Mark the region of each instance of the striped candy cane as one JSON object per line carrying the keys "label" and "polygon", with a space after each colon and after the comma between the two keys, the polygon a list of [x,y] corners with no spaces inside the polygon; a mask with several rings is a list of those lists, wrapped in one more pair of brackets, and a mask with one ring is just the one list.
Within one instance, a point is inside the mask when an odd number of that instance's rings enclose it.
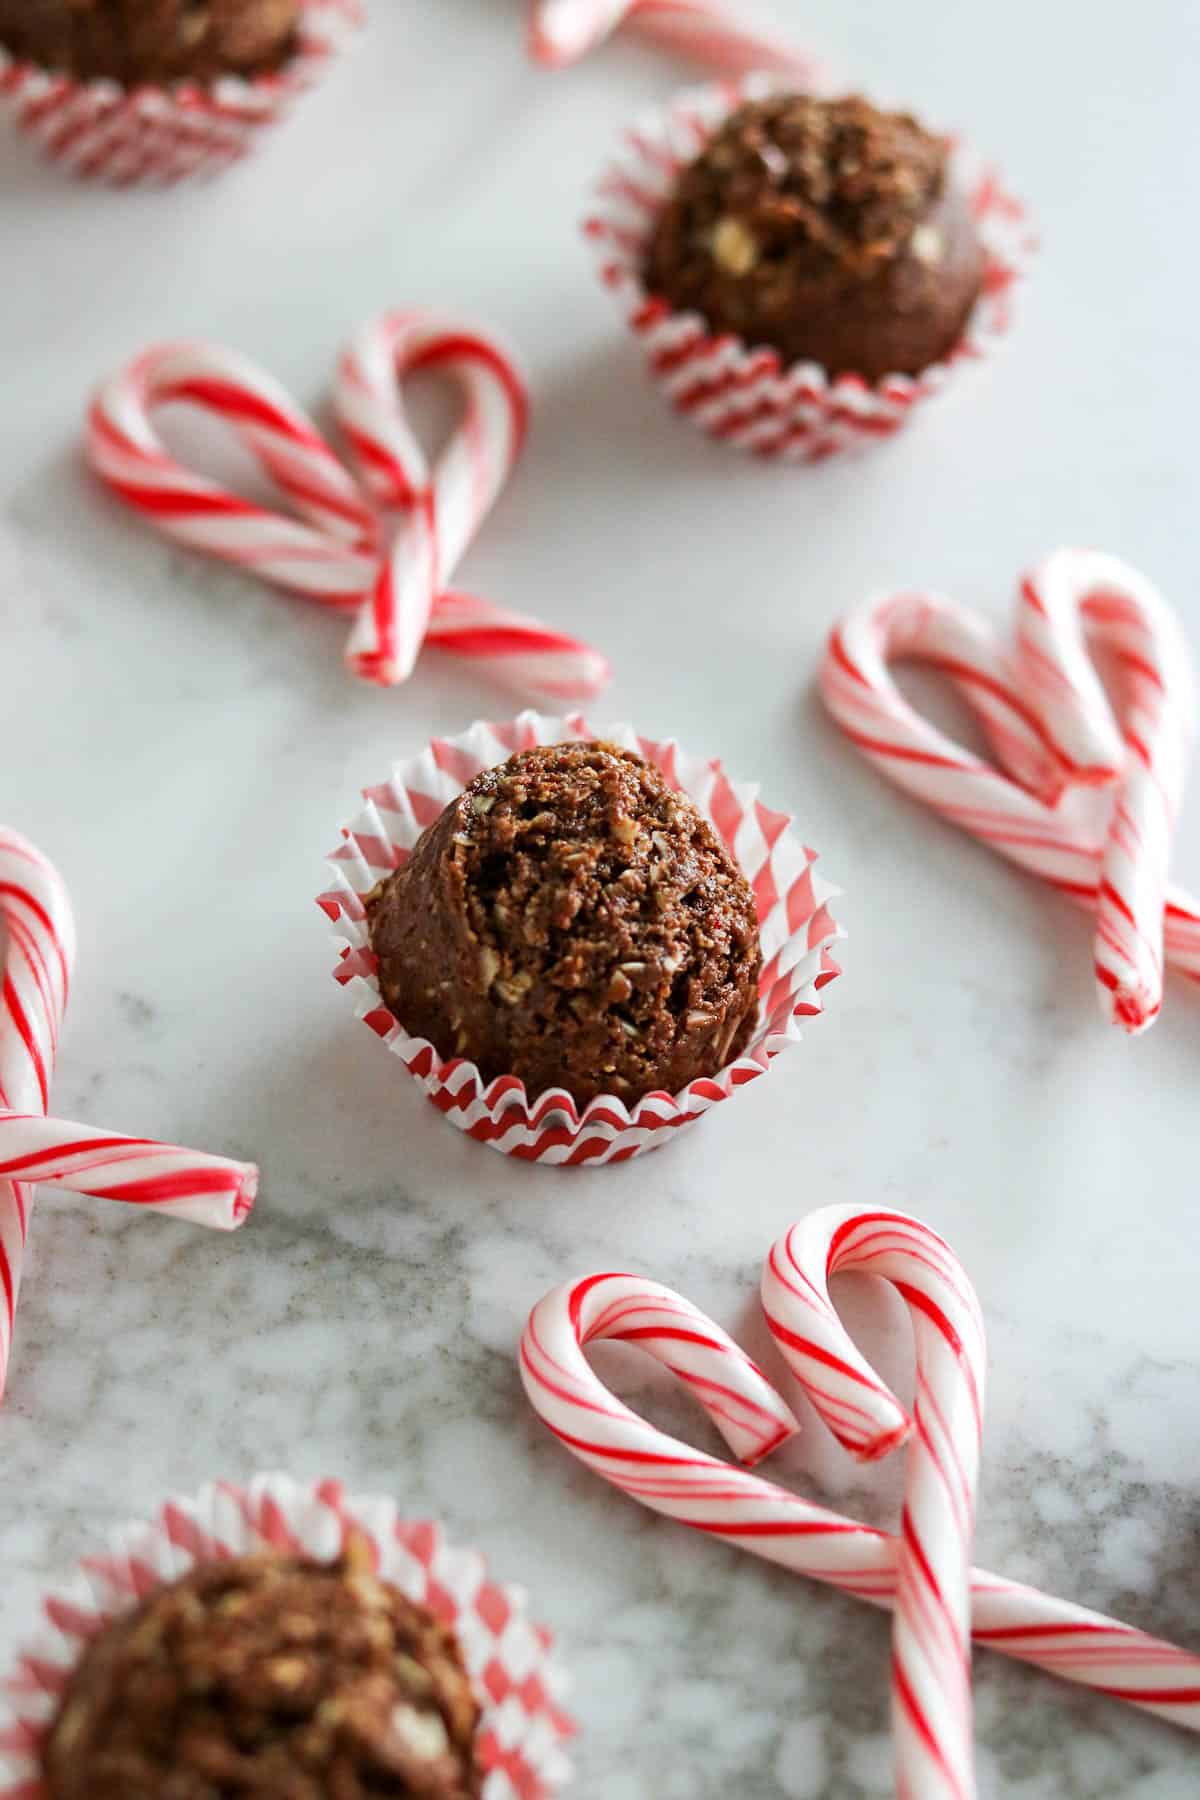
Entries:
{"label": "striped candy cane", "polygon": [[[1009,649],[964,607],[933,594],[900,593],[869,601],[834,630],[821,674],[823,698],[846,735],[891,780],[1095,914],[1094,965],[1102,1006],[1112,1020],[1134,1034],[1150,1026],[1161,1008],[1164,961],[1200,981],[1200,905],[1168,882],[1168,858],[1193,723],[1194,697],[1189,651],[1174,615],[1146,579],[1119,560],[1097,552],[1062,549],[1022,582],[1014,647]],[[915,660],[947,674],[981,718],[1001,769],[968,752],[918,715],[899,692],[888,665],[899,660]],[[1120,688],[1116,721],[1088,651],[1093,643],[1109,654]]]}
{"label": "striped candy cane", "polygon": [[0,1179],[28,1184],[47,1183],[88,1196],[115,1200],[216,1229],[234,1230],[252,1210],[257,1188],[257,1171],[252,1166],[150,1140],[121,1136],[52,1118],[0,1109]]}
{"label": "striped candy cane", "polygon": [[806,86],[817,78],[818,66],[812,57],[768,34],[750,29],[741,22],[736,9],[713,0],[533,0],[529,17],[530,54],[549,67],[561,67],[576,62],[627,22],[661,47],[733,76],[761,70],[783,72]]}
{"label": "striped candy cane", "polygon": [[[408,678],[424,641],[483,663],[494,678],[513,690],[559,700],[583,700],[601,692],[609,680],[608,660],[584,644],[514,610],[445,587],[498,497],[519,457],[528,430],[530,397],[514,354],[475,327],[423,311],[395,311],[369,322],[340,357],[333,396],[339,422],[355,457],[363,487],[385,519],[398,513],[403,519],[353,631],[347,653],[348,666],[365,679],[389,686]],[[432,469],[403,409],[403,376],[421,371],[442,372],[460,387],[465,405],[463,420]]]}
{"label": "striped candy cane", "polygon": [[[931,1229],[901,1213],[825,1208],[794,1227],[772,1250],[763,1274],[762,1296],[767,1321],[787,1363],[840,1443],[862,1460],[875,1460],[908,1439],[905,1495],[897,1550],[892,1675],[897,1792],[914,1800],[966,1800],[975,1793],[970,1675],[970,1558],[982,1431],[985,1366],[984,1325],[972,1286],[950,1248]],[[917,1380],[912,1422],[849,1339],[829,1299],[828,1282],[835,1272],[874,1274],[892,1284],[910,1311],[916,1344]]]}
{"label": "striped candy cane", "polygon": [[257,1189],[257,1171],[253,1166],[47,1118],[50,1085],[75,955],[75,929],[67,891],[55,869],[34,847],[11,830],[0,828],[0,918],[5,943],[0,1011],[0,1398],[3,1394],[12,1342],[23,1258],[35,1184],[49,1182],[97,1197],[118,1199],[222,1230],[235,1228],[251,1210]]}
{"label": "striped candy cane", "polygon": [[[886,1609],[897,1606],[911,1551],[898,1536],[861,1525],[671,1436],[639,1417],[604,1385],[587,1363],[584,1346],[599,1341],[634,1342],[674,1374],[692,1392],[741,1463],[753,1465],[796,1432],[794,1416],[760,1369],[709,1318],[676,1293],[641,1276],[603,1272],[552,1290],[533,1310],[521,1346],[521,1373],[527,1396],[544,1423],[577,1459],[655,1512]],[[1200,1658],[1104,1616],[974,1568],[969,1575],[971,1632],[976,1642],[1200,1732]],[[829,1349],[794,1363],[813,1402],[862,1453],[880,1454],[906,1437],[910,1428],[903,1411],[859,1359],[832,1314],[817,1328],[807,1305],[799,1318],[787,1293],[767,1287],[775,1324],[820,1348],[819,1328]],[[818,1258],[806,1272],[818,1293],[828,1269]],[[964,1293],[955,1309],[968,1319],[972,1309]],[[849,1233],[853,1218],[839,1209],[836,1218]],[[924,1300],[929,1285],[913,1289]]]}
{"label": "striped candy cane", "polygon": [[[525,384],[510,357],[490,337],[427,314],[392,313],[367,326],[341,360],[335,400],[363,477],[360,483],[326,444],[314,423],[271,376],[234,351],[186,341],[150,349],[102,385],[89,411],[86,442],[90,462],[112,492],[175,541],[253,572],[270,583],[356,617],[345,659],[358,676],[387,686],[405,680],[426,641],[476,661],[507,685],[558,699],[590,698],[608,682],[608,662],[591,648],[518,612],[442,588],[497,497],[520,451],[527,415]],[[172,401],[198,406],[231,427],[293,509],[291,515],[254,503],[184,466],[166,449],[152,415]],[[421,367],[453,374],[465,390],[466,415],[431,474],[405,415],[398,378]],[[388,513],[404,516],[389,533]]]}

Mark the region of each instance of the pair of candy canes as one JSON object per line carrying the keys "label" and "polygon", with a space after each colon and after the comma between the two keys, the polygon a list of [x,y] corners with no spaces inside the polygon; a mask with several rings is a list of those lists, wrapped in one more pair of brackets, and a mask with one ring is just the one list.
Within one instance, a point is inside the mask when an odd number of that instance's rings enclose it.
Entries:
{"label": "pair of candy canes", "polygon": [[[392,311],[367,323],[339,359],[334,391],[334,413],[353,454],[354,472],[330,449],[313,421],[268,373],[232,350],[189,340],[151,348],[104,384],[90,409],[86,444],[92,466],[115,494],[173,540],[254,573],[269,583],[355,617],[345,659],[355,675],[387,687],[407,680],[425,643],[465,656],[510,686],[556,700],[590,698],[608,681],[608,662],[590,647],[517,612],[447,588],[454,571],[509,476],[524,443],[529,412],[526,383],[513,357],[494,337],[451,318],[420,311]],[[294,511],[285,513],[255,503],[187,467],[169,453],[154,420],[157,409],[174,402],[191,403],[230,426]],[[427,370],[450,375],[462,389],[465,416],[431,468],[407,417],[400,385],[403,376]]]}
{"label": "pair of candy canes", "polygon": [[[643,1420],[606,1387],[585,1359],[585,1345],[614,1339],[643,1348],[691,1391],[741,1463],[753,1466],[799,1430],[790,1407],[765,1375],[724,1331],[676,1292],[637,1275],[604,1272],[556,1288],[533,1310],[521,1346],[521,1375],[532,1406],[566,1449],[605,1479],[655,1512],[893,1611],[892,1693],[897,1793],[905,1800],[968,1800],[974,1794],[970,1640],[1200,1731],[1200,1659],[1116,1621],[970,1566],[984,1405],[985,1347],[981,1310],[969,1279],[952,1251],[932,1229],[902,1213],[831,1206],[797,1224],[772,1247],[760,1289],[768,1326],[788,1368],[838,1442],[860,1461],[874,1461],[907,1444],[906,1482],[899,1532],[870,1529],[678,1440]],[[879,1276],[898,1292],[912,1320],[916,1350],[916,1391],[911,1416],[854,1345],[829,1298],[830,1278],[851,1271]]]}
{"label": "pair of candy canes", "polygon": [[[1112,1020],[1134,1034],[1153,1024],[1162,1004],[1164,963],[1200,982],[1200,904],[1169,880],[1169,856],[1195,720],[1195,690],[1189,649],[1176,618],[1152,585],[1133,568],[1100,551],[1056,551],[1021,581],[1012,645],[964,607],[935,593],[899,592],[868,601],[832,633],[820,680],[825,701],[846,736],[889,779],[1095,915],[1094,968],[1101,1005]],[[889,665],[909,659],[946,675],[977,714],[1000,766],[964,749],[920,716],[898,690]],[[1095,648],[1107,659],[1114,695],[1111,703],[1091,657]]]}
{"label": "pair of candy canes", "polygon": [[251,1165],[140,1138],[128,1137],[48,1117],[50,1086],[74,962],[75,928],[68,895],[58,872],[36,848],[10,829],[0,828],[0,1327],[0,1392],[3,1396],[12,1342],[23,1259],[36,1185],[51,1184],[91,1196],[115,1200],[218,1229],[232,1230],[242,1223],[254,1204],[259,1171]]}

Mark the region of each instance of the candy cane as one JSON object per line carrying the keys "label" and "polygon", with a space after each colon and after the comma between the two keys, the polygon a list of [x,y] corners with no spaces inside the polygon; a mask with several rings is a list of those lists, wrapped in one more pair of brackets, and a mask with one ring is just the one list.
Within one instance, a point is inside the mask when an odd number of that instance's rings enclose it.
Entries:
{"label": "candy cane", "polygon": [[[557,699],[591,697],[607,684],[608,662],[591,648],[516,611],[442,589],[511,472],[523,440],[528,405],[524,383],[511,358],[489,336],[427,314],[392,313],[367,326],[341,360],[334,398],[363,477],[358,481],[326,444],[312,420],[271,376],[234,351],[190,341],[149,349],[102,385],[89,412],[86,444],[91,465],[114,494],[175,541],[253,572],[271,584],[357,616],[345,657],[356,675],[387,686],[406,680],[425,641],[473,660],[507,684]],[[167,451],[152,415],[171,401],[196,405],[230,426],[290,504],[294,517],[255,503],[187,468]],[[404,413],[399,377],[417,368],[439,368],[454,376],[466,391],[466,414],[431,475]]]}
{"label": "candy cane", "polygon": [[236,1228],[250,1211],[257,1189],[257,1171],[253,1166],[140,1139],[126,1138],[46,1117],[50,1085],[75,955],[75,930],[69,899],[59,874],[40,852],[10,829],[0,828],[0,919],[5,943],[0,1011],[0,1397],[4,1388],[12,1342],[24,1250],[36,1183],[51,1182],[92,1196],[122,1200],[218,1229]]}
{"label": "candy cane", "polygon": [[[838,1440],[859,1459],[874,1460],[909,1439],[905,1493],[897,1556],[893,1635],[893,1719],[898,1792],[915,1800],[966,1800],[975,1793],[970,1682],[970,1558],[982,1431],[985,1372],[984,1328],[975,1292],[953,1252],[930,1228],[902,1214],[833,1207],[813,1214],[773,1247],[763,1274],[762,1299],[769,1327],[791,1369]],[[837,1272],[873,1274],[891,1282],[909,1309],[916,1341],[917,1383],[911,1427],[899,1403],[851,1343],[830,1302],[827,1281]]]}
{"label": "candy cane", "polygon": [[580,59],[627,22],[664,48],[734,76],[760,70],[785,72],[807,86],[816,78],[817,66],[810,56],[769,35],[746,28],[734,9],[714,0],[532,0],[528,35],[532,55],[547,66],[562,67]]}
{"label": "candy cane", "polygon": [[[346,655],[358,674],[386,685],[404,680],[411,671],[430,623],[437,597],[493,505],[520,452],[527,429],[529,396],[513,362],[490,340],[422,314],[396,312],[371,322],[341,357],[335,389],[337,416],[358,460],[365,484],[380,506],[403,509],[408,516],[366,607],[361,611]],[[433,472],[398,400],[398,384],[404,375],[425,368],[452,374],[463,390],[466,408],[462,428],[454,435]]]}
{"label": "candy cane", "polygon": [[234,1230],[253,1208],[258,1172],[249,1165],[145,1139],[113,1135],[87,1126],[0,1109],[0,1179],[24,1184],[47,1183],[92,1197],[116,1200],[217,1229]]}
{"label": "candy cane", "polygon": [[[873,764],[898,785],[1096,914],[1094,965],[1102,1006],[1112,1020],[1135,1034],[1151,1024],[1161,1008],[1163,960],[1200,981],[1200,905],[1167,881],[1167,866],[1194,714],[1194,692],[1187,646],[1175,617],[1146,579],[1111,555],[1066,549],[1051,556],[1022,584],[1014,649],[1009,650],[963,607],[935,595],[902,592],[868,602],[834,630],[821,674],[821,693],[840,727]],[[1002,770],[971,754],[919,716],[897,689],[888,664],[909,658],[946,673],[980,716]],[[1119,723],[1088,656],[1087,642],[1099,643],[1112,658],[1120,680]]]}
{"label": "candy cane", "polygon": [[[653,1511],[886,1609],[896,1604],[902,1569],[901,1539],[861,1524],[692,1447],[649,1424],[611,1393],[585,1360],[584,1345],[609,1340],[634,1342],[684,1382],[742,1463],[753,1465],[796,1432],[795,1418],[765,1376],[721,1329],[679,1295],[643,1276],[603,1272],[556,1288],[533,1309],[521,1346],[521,1375],[530,1403],[549,1428],[576,1458]],[[970,1572],[971,1630],[976,1642],[1200,1732],[1200,1658],[1097,1613],[975,1569]],[[835,1379],[859,1385],[835,1365],[823,1363],[809,1390],[815,1406],[837,1412]],[[906,1419],[896,1407],[891,1435],[874,1409],[859,1441],[882,1450],[905,1435]],[[882,1409],[886,1390],[873,1378],[851,1401],[866,1408]],[[774,1317],[799,1335],[814,1339],[814,1328],[793,1325],[781,1306]],[[836,1354],[851,1370],[855,1366],[844,1345]],[[844,1408],[843,1427],[849,1437],[852,1410]],[[822,1270],[807,1271],[819,1288]]]}

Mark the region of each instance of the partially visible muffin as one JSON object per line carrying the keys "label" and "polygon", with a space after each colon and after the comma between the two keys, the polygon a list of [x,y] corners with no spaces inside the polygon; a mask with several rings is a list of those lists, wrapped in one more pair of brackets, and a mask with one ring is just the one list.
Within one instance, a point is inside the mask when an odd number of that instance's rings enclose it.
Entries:
{"label": "partially visible muffin", "polygon": [[773,347],[786,365],[812,361],[835,377],[853,372],[872,382],[892,373],[916,374],[945,357],[961,339],[982,284],[984,253],[967,202],[952,182],[947,141],[930,133],[908,114],[882,112],[859,96],[833,100],[784,94],[742,105],[718,127],[698,157],[682,171],[650,237],[643,268],[647,289],[677,310],[698,311],[713,334],[732,333],[753,347]]}
{"label": "partially visible muffin", "polygon": [[108,78],[128,87],[184,81],[208,82],[227,74],[254,76],[277,68],[294,52],[303,0],[0,0],[0,44],[16,57],[79,79]]}
{"label": "partially visible muffin", "polygon": [[473,1744],[480,1713],[456,1639],[425,1610],[413,1604],[352,1552],[334,1565],[268,1554],[209,1564],[152,1594],[138,1610],[102,1630],[83,1654],[44,1745],[43,1760],[47,1800],[331,1800],[477,1800],[481,1788]]}
{"label": "partially visible muffin", "polygon": [[604,1092],[632,1103],[653,1090],[676,1092],[697,1077],[715,1074],[746,1047],[755,1026],[761,954],[754,898],[740,869],[688,798],[672,790],[657,770],[635,753],[596,741],[530,749],[477,776],[421,837],[406,863],[368,901],[370,933],[385,1003],[409,1033],[430,1039],[442,1056],[473,1060],[486,1080],[515,1073],[533,1094],[564,1087],[580,1106]]}

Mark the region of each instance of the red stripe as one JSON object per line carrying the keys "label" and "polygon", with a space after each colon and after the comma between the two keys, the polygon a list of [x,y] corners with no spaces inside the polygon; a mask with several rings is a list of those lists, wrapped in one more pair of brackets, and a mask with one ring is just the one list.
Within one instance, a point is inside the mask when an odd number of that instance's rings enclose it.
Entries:
{"label": "red stripe", "polygon": [[1191,1705],[1200,1702],[1200,1686],[1194,1687],[1154,1689],[1131,1688],[1098,1684],[1095,1690],[1108,1696],[1144,1706],[1152,1704]]}
{"label": "red stripe", "polygon": [[[828,1521],[775,1521],[723,1523],[719,1521],[696,1520],[672,1514],[679,1523],[717,1537],[746,1538],[797,1538],[819,1536],[842,1536],[859,1533],[874,1537],[882,1535],[869,1527],[837,1520],[831,1517]],[[784,1503],[789,1498],[783,1490],[773,1490]],[[829,1577],[835,1582],[840,1578],[835,1574]],[[796,1505],[808,1504],[797,1499]]]}
{"label": "red stripe", "polygon": [[[727,1477],[736,1478],[740,1471],[727,1467],[716,1458],[706,1462],[700,1453],[683,1456],[670,1456],[659,1452],[641,1451],[604,1446],[574,1436],[546,1419],[545,1424],[558,1440],[574,1450],[590,1457],[642,1466],[661,1468],[693,1468],[710,1469],[715,1473],[724,1473]],[[757,1481],[756,1477],[744,1477],[748,1480]]]}
{"label": "red stripe", "polygon": [[668,1340],[694,1344],[721,1354],[728,1354],[729,1347],[717,1340],[698,1331],[691,1331],[682,1327],[648,1326],[620,1330],[612,1335],[618,1335],[623,1342],[635,1342],[649,1340]]}
{"label": "red stripe", "polygon": [[438,337],[413,357],[404,359],[403,372],[432,368],[445,361],[465,359],[482,364],[494,375],[504,389],[511,409],[514,435],[514,453],[521,448],[528,429],[529,401],[524,384],[513,367],[500,351],[485,340],[466,333],[457,333]]}
{"label": "red stripe", "polygon": [[[30,891],[13,883],[0,882],[0,898],[7,897],[18,901],[34,914],[50,942],[60,967],[64,997],[69,987],[69,971],[65,954],[54,923],[48,911]],[[2,839],[3,847],[11,853],[25,854],[22,846],[10,839]],[[35,867],[46,868],[41,858],[25,856]]]}
{"label": "red stripe", "polygon": [[161,517],[224,516],[276,521],[280,516],[219,488],[209,493],[148,489],[104,475],[104,479],[110,490],[138,510]]}
{"label": "red stripe", "polygon": [[980,762],[963,758],[958,759],[918,748],[898,745],[873,738],[853,730],[844,721],[839,720],[843,733],[858,747],[871,754],[882,755],[896,760],[913,762],[933,767],[947,768],[957,772],[1003,779],[997,771]]}
{"label": "red stripe", "polygon": [[872,1391],[876,1391],[878,1384],[855,1367],[813,1341],[793,1332],[776,1317],[768,1313],[767,1322],[773,1336],[793,1350],[829,1368]]}
{"label": "red stripe", "polygon": [[[914,1565],[919,1572],[943,1617],[952,1623],[937,1577],[917,1534],[907,1505],[902,1509],[901,1522],[901,1533]],[[926,1447],[932,1456],[932,1451],[926,1440]]]}
{"label": "red stripe", "polygon": [[6,973],[4,980],[3,993],[5,1004],[20,1037],[25,1045],[36,1076],[43,1112],[48,1108],[48,1077],[41,1050],[11,979]]}
{"label": "red stripe", "polygon": [[430,647],[469,656],[545,655],[561,654],[584,656],[598,661],[598,654],[579,641],[530,622],[522,625],[469,627],[465,629],[444,630],[440,636],[435,633],[429,640]]}
{"label": "red stripe", "polygon": [[230,419],[236,419],[275,431],[296,443],[326,455],[331,454],[317,433],[298,417],[282,410],[256,393],[218,378],[196,376],[153,390],[151,398],[161,403],[186,400],[209,408]]}
{"label": "red stripe", "polygon": [[1124,899],[1107,878],[1101,880],[1099,887],[1099,893],[1105,899],[1127,920],[1130,925],[1137,929],[1137,922],[1131,909]]}
{"label": "red stripe", "polygon": [[894,1693],[929,1754],[949,1779],[952,1775],[939,1743],[909,1682],[906,1674],[898,1658],[893,1658],[892,1668]]}
{"label": "red stripe", "polygon": [[[976,1629],[973,1634],[978,1641],[992,1643],[1015,1639],[1041,1639],[1064,1636],[1119,1635],[1137,1639],[1140,1635],[1131,1628],[1115,1622],[1078,1622],[1074,1623],[1002,1627],[988,1630]],[[1122,1644],[1120,1654],[1128,1654],[1128,1647]]]}
{"label": "red stripe", "polygon": [[237,1171],[227,1167],[217,1167],[209,1170],[196,1169],[182,1170],[175,1174],[143,1179],[110,1187],[88,1186],[87,1192],[93,1197],[137,1205],[149,1205],[208,1195],[235,1194],[241,1190],[245,1178]]}
{"label": "red stripe", "polygon": [[[4,1245],[0,1244],[0,1285],[3,1289],[9,1332],[11,1333],[15,1317],[15,1280]],[[0,1358],[0,1392],[3,1388],[4,1363]]]}

